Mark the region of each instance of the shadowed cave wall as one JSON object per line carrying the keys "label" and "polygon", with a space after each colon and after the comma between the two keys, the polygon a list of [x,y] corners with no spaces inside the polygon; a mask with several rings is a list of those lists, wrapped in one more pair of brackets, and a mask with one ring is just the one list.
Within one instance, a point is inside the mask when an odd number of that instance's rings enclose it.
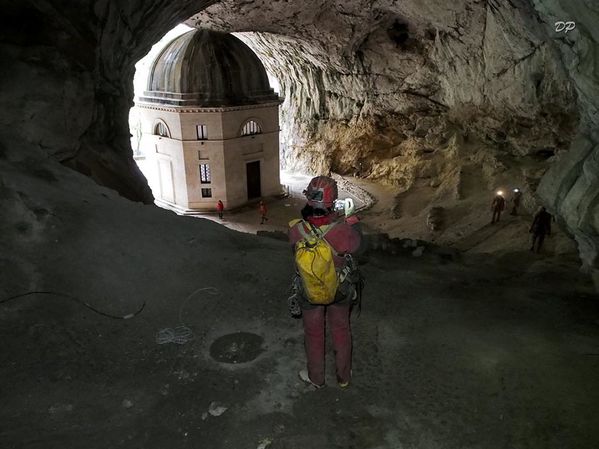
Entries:
{"label": "shadowed cave wall", "polygon": [[[194,14],[188,23],[233,31],[254,32],[244,36],[281,82],[285,100],[282,117],[289,125],[283,138],[283,160],[286,167],[319,172],[354,173],[407,190],[424,182],[433,189],[432,198],[440,202],[461,196],[466,175],[478,177],[478,185],[491,189],[508,169],[529,192],[537,192],[577,240],[585,268],[596,268],[599,220],[599,152],[596,133],[597,112],[598,10],[589,2],[513,0],[509,2],[464,0],[450,3],[429,0],[422,2],[369,1],[251,2],[226,1],[213,5],[208,1],[110,2],[29,1],[4,1],[0,45],[4,63],[1,68],[2,104],[0,150],[4,211],[23,209],[10,176],[13,171],[54,180],[61,169],[50,162],[57,161],[132,199],[151,202],[151,193],[131,157],[127,116],[132,100],[132,78],[135,62],[169,29]],[[567,35],[554,33],[555,20],[576,20],[577,29]],[[13,225],[10,212],[3,219]]]}

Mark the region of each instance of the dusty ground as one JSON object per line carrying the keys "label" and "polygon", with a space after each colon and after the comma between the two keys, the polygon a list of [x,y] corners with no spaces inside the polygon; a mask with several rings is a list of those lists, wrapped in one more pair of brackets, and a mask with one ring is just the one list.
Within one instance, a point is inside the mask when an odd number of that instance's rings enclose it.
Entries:
{"label": "dusty ground", "polygon": [[[430,250],[418,259],[407,253],[394,256],[372,251],[363,267],[367,280],[362,316],[353,318],[354,350],[354,381],[346,392],[336,387],[330,362],[327,388],[316,391],[300,383],[296,373],[304,364],[301,324],[287,316],[286,297],[292,267],[290,250],[284,242],[228,230],[207,220],[179,216],[154,207],[132,204],[74,174],[61,175],[61,184],[41,185],[39,180],[13,173],[23,198],[33,198],[50,211],[35,228],[5,228],[1,297],[22,293],[23,289],[68,292],[111,314],[124,315],[147,303],[142,313],[131,320],[114,320],[95,314],[78,303],[50,296],[30,296],[0,305],[1,364],[0,447],[5,448],[302,448],[591,448],[599,441],[599,303],[588,280],[576,270],[576,260],[517,251],[494,257],[473,254],[451,260]],[[194,333],[186,344],[157,344],[158,331],[184,324]],[[243,331],[263,338],[256,349],[245,335],[234,335],[226,345],[210,349],[217,338]],[[251,353],[259,355],[248,363],[221,363],[214,358],[238,360]],[[28,263],[8,263],[14,253]]]}
{"label": "dusty ground", "polygon": [[[306,199],[302,192],[307,186],[312,176],[296,173],[282,172],[281,183],[288,188],[288,196],[282,199],[270,198],[264,198],[268,208],[268,222],[261,224],[261,216],[257,203],[251,204],[233,211],[225,211],[222,220],[218,218],[217,212],[198,214],[197,218],[204,218],[223,225],[230,229],[242,232],[255,234],[259,231],[274,232],[272,231],[287,232],[289,220],[301,218],[300,211],[306,203]],[[339,188],[339,198],[352,198],[357,209],[366,206],[365,201]]]}
{"label": "dusty ground", "polygon": [[[415,188],[406,193],[397,194],[397,189],[392,186],[379,185],[371,181],[347,177],[351,182],[371,193],[379,201],[369,210],[360,215],[369,232],[386,232],[392,237],[417,239],[426,241],[472,253],[490,253],[494,254],[519,251],[530,247],[530,236],[528,232],[535,212],[520,206],[518,216],[510,216],[511,204],[508,199],[506,210],[502,213],[500,223],[495,225],[490,224],[492,213],[490,209],[493,193],[481,189],[463,201],[453,201],[447,205],[444,222],[438,231],[432,231],[427,225],[430,195],[426,188]],[[552,235],[545,240],[544,248],[545,254],[575,256],[577,249],[574,241],[562,231],[557,223],[553,223]]]}
{"label": "dusty ground", "polygon": [[[431,231],[426,224],[429,194],[425,189],[413,189],[407,193],[398,195],[396,187],[377,184],[370,180],[345,176],[345,180],[370,194],[376,199],[372,205],[340,188],[339,197],[350,197],[354,199],[357,207],[369,206],[367,210],[357,213],[363,224],[363,231],[369,234],[386,233],[392,238],[416,239],[434,243],[468,253],[487,253],[498,254],[519,252],[530,247],[530,235],[528,231],[533,218],[532,212],[521,206],[518,216],[510,215],[511,203],[503,213],[499,224],[491,225],[490,201],[482,189],[464,201],[456,201],[452,208],[447,210],[448,217],[439,231]],[[310,176],[283,172],[282,183],[291,187],[290,196],[281,200],[268,199],[269,221],[261,226],[257,205],[251,205],[232,212],[226,212],[223,220],[218,219],[215,213],[199,216],[224,225],[228,228],[248,233],[255,233],[259,231],[273,231],[286,232],[288,222],[298,217],[298,212],[306,202],[301,193],[310,180]],[[546,238],[543,251],[544,255],[573,258],[577,253],[575,242],[562,231],[557,223],[553,223],[552,236]]]}

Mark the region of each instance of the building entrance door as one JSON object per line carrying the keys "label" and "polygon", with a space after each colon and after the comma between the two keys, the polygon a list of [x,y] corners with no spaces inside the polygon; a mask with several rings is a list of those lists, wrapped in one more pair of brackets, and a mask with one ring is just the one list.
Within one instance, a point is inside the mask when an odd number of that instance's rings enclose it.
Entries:
{"label": "building entrance door", "polygon": [[260,161],[246,163],[247,185],[248,199],[258,198],[261,197],[261,184],[260,165]]}

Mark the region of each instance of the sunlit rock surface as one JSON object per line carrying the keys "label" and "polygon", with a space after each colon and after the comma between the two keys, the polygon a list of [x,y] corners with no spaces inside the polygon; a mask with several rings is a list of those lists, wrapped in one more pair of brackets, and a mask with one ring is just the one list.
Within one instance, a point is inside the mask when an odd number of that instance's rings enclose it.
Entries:
{"label": "sunlit rock surface", "polygon": [[[216,4],[191,19],[188,23],[233,31],[256,31],[261,33],[244,35],[281,83],[286,117],[293,122],[286,143],[290,152],[334,128],[333,134],[342,133],[342,125],[350,126],[354,135],[385,134],[386,128],[369,129],[370,122],[379,120],[378,115],[399,115],[399,120],[388,129],[401,134],[395,140],[400,142],[413,134],[433,140],[434,132],[428,133],[436,119],[449,120],[502,146],[507,153],[526,155],[545,148],[560,149],[567,145],[577,120],[575,94],[549,35],[551,28],[542,22],[529,4],[463,1],[443,6],[437,1],[412,2],[358,1],[343,5],[320,1],[296,3],[274,2],[259,5],[229,1]],[[308,153],[301,151],[302,160],[308,167],[312,166]],[[370,145],[376,151],[379,146],[376,142]],[[424,117],[430,119],[427,124],[419,120]]]}
{"label": "sunlit rock surface", "polygon": [[[431,185],[431,205],[447,194],[459,199],[469,189],[488,190],[506,181],[501,173],[514,173],[511,182],[527,188],[529,207],[537,206],[533,195],[544,172],[551,167],[538,192],[578,241],[586,266],[596,266],[597,222],[596,138],[591,135],[597,116],[597,7],[588,1],[514,0],[508,2],[464,0],[450,3],[435,1],[313,1],[303,2],[223,1],[200,13],[213,2],[175,0],[167,3],[132,1],[122,6],[106,0],[80,2],[75,6],[60,0],[43,3],[11,0],[3,5],[0,52],[3,56],[0,141],[2,158],[22,170],[44,164],[48,157],[73,168],[129,198],[151,202],[151,193],[131,157],[127,116],[133,97],[131,81],[135,62],[169,29],[190,17],[189,23],[230,31],[253,32],[244,36],[280,81],[286,101],[282,119],[290,125],[283,132],[283,160],[286,167],[358,175],[396,186],[399,192]],[[567,35],[554,33],[555,20],[576,20],[578,28]]]}
{"label": "sunlit rock surface", "polygon": [[[257,51],[280,82],[285,100],[283,115],[291,125],[284,131],[284,160],[289,166],[320,172],[333,171],[367,177],[398,186],[400,193],[427,184],[434,187],[430,203],[445,202],[447,192],[459,198],[469,186],[484,193],[505,183],[525,188],[529,212],[539,204],[534,195],[541,177],[551,167],[540,188],[541,201],[564,218],[567,228],[575,235],[587,267],[596,264],[597,200],[596,157],[592,138],[587,132],[596,117],[597,88],[594,67],[597,42],[590,34],[598,20],[597,12],[583,2],[504,2],[406,2],[352,2],[344,5],[323,1],[304,3],[274,2],[259,5],[229,1],[214,5],[191,19],[188,24],[235,31],[258,31],[244,34],[247,42]],[[554,32],[555,20],[578,20],[578,28],[567,36]],[[472,180],[464,180],[473,169],[479,169]],[[571,139],[578,133],[580,137],[570,146]]]}

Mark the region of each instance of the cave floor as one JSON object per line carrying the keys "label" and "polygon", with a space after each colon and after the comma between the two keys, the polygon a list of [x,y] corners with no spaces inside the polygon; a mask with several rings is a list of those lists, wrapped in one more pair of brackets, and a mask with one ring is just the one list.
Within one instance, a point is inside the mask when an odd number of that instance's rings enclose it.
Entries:
{"label": "cave floor", "polygon": [[[511,216],[507,211],[503,213],[500,223],[493,225],[489,224],[490,214],[485,190],[481,189],[475,198],[452,205],[448,211],[449,218],[439,231],[431,231],[427,225],[426,195],[416,189],[399,195],[397,187],[378,184],[371,180],[346,176],[343,180],[368,193],[375,201],[359,212],[363,232],[370,234],[386,233],[393,238],[422,240],[472,253],[488,253],[497,254],[518,252],[530,247],[529,228],[533,218],[530,212],[522,207],[518,216]],[[203,213],[195,216],[210,220],[237,231],[254,234],[261,232],[287,232],[289,221],[299,217],[298,211],[305,205],[305,199],[302,192],[312,178],[307,175],[282,171],[281,182],[290,188],[290,195],[282,199],[268,198],[268,222],[261,224],[257,203],[231,211],[226,211],[222,220],[214,213]],[[551,237],[545,240],[544,251],[548,255],[571,258],[577,254],[576,243],[554,223]],[[339,198],[353,198],[357,208],[367,205],[364,196],[357,197],[340,188]]]}
{"label": "cave floor", "polygon": [[[316,391],[298,381],[297,374],[304,362],[300,322],[287,317],[284,291],[257,289],[246,304],[241,293],[252,285],[267,282],[266,273],[243,267],[239,284],[230,276],[212,280],[213,285],[220,285],[217,295],[202,291],[192,297],[171,298],[170,308],[149,303],[139,316],[124,322],[101,317],[74,303],[31,296],[2,309],[2,394],[0,446],[4,448],[265,448],[593,448],[599,440],[599,305],[590,285],[569,265],[522,253],[507,260],[481,258],[460,263],[439,260],[432,255],[418,259],[374,253],[364,267],[367,283],[361,316],[353,316],[354,353],[353,382],[348,390],[340,390],[335,384],[331,359],[328,364],[329,387]],[[249,362],[223,363],[210,356],[212,343],[219,337],[240,332],[261,336]],[[155,337],[160,329],[184,323],[194,332],[194,338],[185,344],[157,344]],[[240,339],[221,350],[234,358],[248,350]]]}
{"label": "cave floor", "polygon": [[[46,295],[30,295],[0,305],[0,423],[0,448],[120,448],[394,448],[591,448],[599,439],[599,303],[592,284],[578,269],[578,258],[516,251],[494,256],[471,254],[451,259],[431,249],[418,259],[407,254],[369,253],[363,266],[366,282],[362,312],[353,316],[354,356],[352,385],[346,391],[337,388],[329,358],[327,388],[316,390],[303,384],[296,375],[304,363],[302,324],[288,316],[286,300],[294,264],[287,242],[233,231],[207,220],[178,216],[172,212],[128,201],[73,172],[61,172],[59,183],[49,184],[29,174],[6,170],[19,194],[7,189],[23,212],[17,223],[0,219],[5,233],[0,260],[0,299],[32,289],[68,293],[102,311],[123,316],[146,304],[142,312],[130,320],[113,320],[93,312],[80,303]],[[184,325],[193,333],[184,344],[161,343],[162,331]]]}
{"label": "cave floor", "polygon": [[[287,232],[289,222],[294,219],[301,218],[299,212],[306,203],[306,199],[302,192],[310,182],[312,176],[282,171],[281,176],[281,183],[289,189],[287,197],[281,198],[270,198],[266,200],[268,208],[268,221],[262,224],[257,203],[244,206],[232,211],[225,211],[222,221],[215,212],[211,213],[197,213],[195,217],[207,219],[223,225],[230,229],[242,232],[255,234],[260,231],[273,232]],[[362,199],[354,196],[340,188],[339,193],[339,198],[353,198],[356,209],[365,205]]]}

